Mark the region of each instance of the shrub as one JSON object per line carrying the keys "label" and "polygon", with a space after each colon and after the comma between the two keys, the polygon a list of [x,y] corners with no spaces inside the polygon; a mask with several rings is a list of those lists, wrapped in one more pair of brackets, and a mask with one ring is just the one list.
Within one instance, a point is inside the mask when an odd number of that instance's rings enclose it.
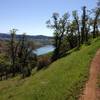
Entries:
{"label": "shrub", "polygon": [[37,70],[39,70],[43,68],[46,68],[51,62],[50,57],[48,56],[43,56],[39,58],[38,61],[37,66]]}
{"label": "shrub", "polygon": [[22,78],[23,78],[27,77],[31,75],[31,71],[32,71],[30,67],[24,67],[22,71]]}

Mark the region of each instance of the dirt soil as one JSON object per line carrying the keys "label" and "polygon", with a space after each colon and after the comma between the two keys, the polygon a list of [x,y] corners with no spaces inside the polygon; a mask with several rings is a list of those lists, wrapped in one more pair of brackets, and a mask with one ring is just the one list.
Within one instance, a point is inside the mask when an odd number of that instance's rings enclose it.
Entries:
{"label": "dirt soil", "polygon": [[100,74],[100,49],[99,49],[96,54],[91,63],[90,68],[90,75],[89,73],[90,77],[89,75],[89,80],[88,80],[84,89],[83,93],[79,99],[80,100],[100,100],[100,89],[97,88],[98,75]]}

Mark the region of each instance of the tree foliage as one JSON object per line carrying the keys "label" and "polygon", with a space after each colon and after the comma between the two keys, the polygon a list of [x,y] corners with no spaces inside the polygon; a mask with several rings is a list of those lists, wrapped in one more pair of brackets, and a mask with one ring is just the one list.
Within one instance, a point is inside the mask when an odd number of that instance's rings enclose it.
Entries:
{"label": "tree foliage", "polygon": [[[73,20],[69,20],[70,15],[68,14],[70,13],[65,13],[64,15],[60,17],[59,13],[53,13],[52,18],[48,21],[47,22],[47,26],[52,29],[54,30],[54,44],[55,48],[52,58],[53,61],[58,59],[62,54],[66,53],[66,51],[71,49],[76,48],[74,47],[80,48],[81,45],[85,43],[90,44],[89,41],[89,40],[93,34],[93,38],[97,37],[98,35],[99,37],[99,26],[100,18],[99,20],[100,14],[100,0],[98,0],[97,5],[97,7],[96,8],[91,10],[87,10],[86,6],[83,6],[82,9],[82,14],[83,15],[79,16],[77,11],[75,10],[72,12]],[[65,42],[66,40],[66,44]],[[63,45],[64,43],[64,47]]]}

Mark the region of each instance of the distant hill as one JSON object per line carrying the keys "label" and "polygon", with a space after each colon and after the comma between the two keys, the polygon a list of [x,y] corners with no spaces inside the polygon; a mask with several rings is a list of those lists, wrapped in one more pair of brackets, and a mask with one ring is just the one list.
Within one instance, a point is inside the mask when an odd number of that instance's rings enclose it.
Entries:
{"label": "distant hill", "polygon": [[[38,47],[46,45],[52,44],[53,38],[53,37],[41,35],[26,35],[27,37],[27,39],[34,41],[35,41],[35,42]],[[1,33],[0,34],[0,40],[9,40],[11,36],[9,35],[11,34]],[[21,35],[16,35],[16,38],[19,39],[23,36]]]}
{"label": "distant hill", "polygon": [[[39,35],[26,35],[28,39],[45,39],[43,40],[47,39],[51,39],[53,38],[49,36]],[[10,34],[2,33],[0,33],[0,39],[8,39],[9,41],[10,37]],[[16,38],[18,38],[18,39],[22,37],[22,35],[17,35]]]}

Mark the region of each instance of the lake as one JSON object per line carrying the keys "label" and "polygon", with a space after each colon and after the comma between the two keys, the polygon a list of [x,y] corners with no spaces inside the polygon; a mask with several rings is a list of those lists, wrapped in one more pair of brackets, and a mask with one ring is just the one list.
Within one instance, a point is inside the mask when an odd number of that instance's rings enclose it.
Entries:
{"label": "lake", "polygon": [[54,50],[54,46],[52,45],[47,45],[43,47],[41,47],[35,50],[37,51],[33,52],[36,53],[38,56],[41,55],[51,52]]}

